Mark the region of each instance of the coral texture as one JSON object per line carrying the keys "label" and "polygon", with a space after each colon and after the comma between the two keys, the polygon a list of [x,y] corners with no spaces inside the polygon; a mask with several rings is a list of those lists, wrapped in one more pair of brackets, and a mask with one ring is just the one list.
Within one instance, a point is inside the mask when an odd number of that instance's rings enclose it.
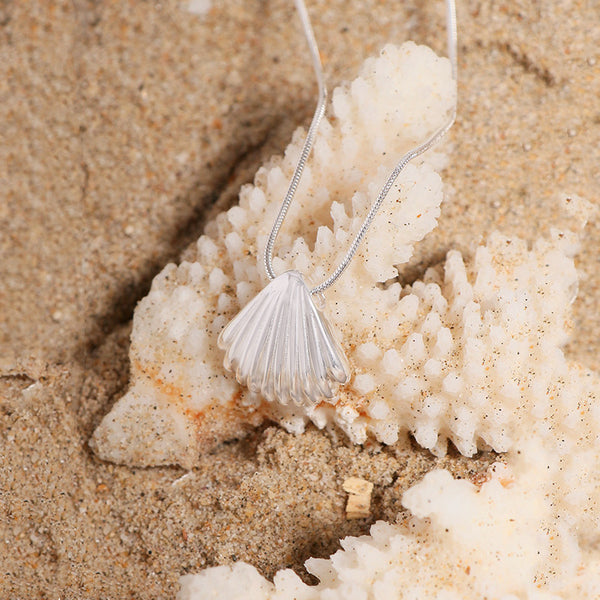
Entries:
{"label": "coral texture", "polygon": [[[242,188],[239,205],[218,216],[197,243],[197,260],[167,267],[154,279],[151,291],[135,310],[131,349],[131,388],[99,425],[90,443],[101,458],[131,465],[179,464],[192,467],[198,455],[220,441],[239,436],[267,417],[278,420],[291,431],[301,431],[309,417],[321,427],[333,419],[338,421],[355,441],[363,441],[370,426],[358,411],[369,411],[373,433],[388,443],[397,439],[398,424],[385,416],[386,406],[377,400],[375,390],[389,375],[373,370],[373,342],[382,355],[390,349],[401,352],[418,316],[414,298],[402,299],[399,283],[384,289],[379,284],[397,276],[396,266],[410,259],[413,246],[434,228],[442,199],[442,181],[434,169],[442,159],[432,152],[427,159],[407,167],[397,181],[357,256],[338,284],[327,293],[326,316],[339,332],[357,375],[330,404],[306,414],[287,409],[280,413],[274,405],[243,388],[223,369],[223,353],[217,349],[217,338],[224,325],[268,283],[262,265],[262,251],[302,146],[302,131],[298,131],[283,158],[276,158],[258,171],[254,185]],[[398,157],[441,125],[454,104],[455,89],[448,60],[439,58],[428,48],[407,43],[400,48],[388,45],[378,58],[367,60],[358,79],[333,91],[331,120],[323,120],[314,148],[276,247],[274,264],[278,274],[293,268],[315,283],[322,280],[339,261]],[[418,351],[417,342],[409,341],[405,351]]]}
{"label": "coral texture", "polygon": [[[578,284],[571,256],[577,247],[577,233],[553,230],[548,240],[539,239],[530,249],[524,242],[492,233],[489,245],[478,248],[472,261],[465,264],[457,253],[450,252],[445,265],[445,282],[438,268],[428,272],[425,282],[416,282],[404,297],[422,299],[429,285],[444,310],[432,312],[430,303],[419,321],[421,334],[431,314],[455,314],[446,360],[460,385],[450,391],[442,379],[443,410],[424,415],[441,432],[445,431],[463,452],[470,452],[473,434],[491,445],[505,445],[504,463],[496,463],[479,489],[470,482],[453,480],[448,471],[433,471],[404,494],[403,503],[414,517],[400,525],[376,524],[368,537],[343,539],[342,550],[327,560],[308,560],[307,569],[321,580],[318,586],[305,586],[291,571],[281,571],[270,584],[248,565],[219,567],[182,579],[181,600],[205,600],[210,592],[244,579],[255,594],[251,598],[303,599],[422,598],[477,600],[488,598],[540,600],[595,599],[600,595],[600,435],[600,379],[597,374],[569,361],[561,350],[569,329],[569,310]],[[439,378],[423,376],[420,381],[420,393],[405,410],[405,420],[416,424],[423,420],[423,399],[439,393]],[[577,229],[584,224],[591,206],[577,198],[563,202]],[[427,342],[421,364],[437,359],[436,346]],[[415,437],[422,445],[427,445],[417,425]],[[471,419],[472,425],[465,428],[461,413]],[[478,353],[468,350],[479,340]]]}
{"label": "coral texture", "polygon": [[597,551],[581,552],[574,529],[556,519],[551,500],[537,489],[539,479],[531,468],[516,481],[510,469],[500,462],[490,468],[488,480],[479,488],[468,482],[455,479],[445,470],[434,470],[404,494],[403,503],[415,516],[400,526],[379,522],[372,526],[370,536],[342,539],[342,548],[329,559],[308,559],[306,569],[321,580],[317,586],[306,586],[292,570],[279,571],[272,584],[262,577],[255,568],[244,563],[211,568],[197,575],[183,576],[178,600],[204,600],[221,597],[255,600],[361,600],[381,598],[399,600],[430,598],[434,600],[482,600],[486,598],[534,600],[556,600],[573,598],[594,599],[600,595],[600,557]]}

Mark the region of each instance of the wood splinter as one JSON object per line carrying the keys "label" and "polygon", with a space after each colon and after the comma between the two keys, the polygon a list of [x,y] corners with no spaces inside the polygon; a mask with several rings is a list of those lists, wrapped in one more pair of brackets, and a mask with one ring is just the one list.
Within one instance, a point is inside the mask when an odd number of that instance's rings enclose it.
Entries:
{"label": "wood splinter", "polygon": [[373,487],[373,483],[366,480],[354,477],[350,477],[344,481],[343,488],[349,495],[346,507],[346,517],[348,520],[353,519],[367,518],[370,514],[370,504]]}

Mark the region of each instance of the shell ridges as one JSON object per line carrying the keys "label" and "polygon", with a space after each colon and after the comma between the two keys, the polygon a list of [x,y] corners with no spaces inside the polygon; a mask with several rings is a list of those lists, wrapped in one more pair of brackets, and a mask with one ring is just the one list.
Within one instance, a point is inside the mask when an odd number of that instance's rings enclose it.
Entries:
{"label": "shell ridges", "polygon": [[287,271],[276,278],[242,309],[220,334],[218,344],[225,352],[224,367],[234,373],[238,382],[254,392],[261,393],[268,401],[277,401],[283,404],[309,405],[334,398],[338,384],[346,384],[350,377],[350,370],[347,358],[335,338],[328,323],[312,301],[309,290],[298,271]]}

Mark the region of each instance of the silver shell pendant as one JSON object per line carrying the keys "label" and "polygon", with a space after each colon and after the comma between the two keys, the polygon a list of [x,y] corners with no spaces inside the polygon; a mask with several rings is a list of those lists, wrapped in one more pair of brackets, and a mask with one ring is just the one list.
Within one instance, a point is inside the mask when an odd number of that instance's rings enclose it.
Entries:
{"label": "silver shell pendant", "polygon": [[268,400],[287,404],[291,401],[299,405],[311,405],[334,397],[338,384],[345,384],[350,379],[350,368],[346,356],[334,337],[328,322],[315,305],[300,273],[293,271],[288,271],[277,277],[243,308],[238,314],[222,331],[218,340],[219,347],[225,351],[224,367],[234,373],[238,382],[256,393],[260,393]]}

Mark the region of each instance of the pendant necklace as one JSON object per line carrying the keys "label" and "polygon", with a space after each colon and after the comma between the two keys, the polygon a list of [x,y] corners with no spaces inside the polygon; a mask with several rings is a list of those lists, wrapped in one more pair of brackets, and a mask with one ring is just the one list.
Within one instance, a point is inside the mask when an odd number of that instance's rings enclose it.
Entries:
{"label": "pendant necklace", "polygon": [[[310,290],[299,271],[289,270],[277,276],[273,268],[273,253],[275,242],[295,193],[311,150],[318,127],[325,110],[327,95],[318,48],[303,0],[294,0],[307,41],[318,86],[318,103],[287,192],[269,236],[264,253],[264,266],[270,283],[256,296],[225,326],[218,338],[218,347],[225,351],[224,367],[235,374],[237,381],[252,392],[261,394],[268,401],[305,406],[313,406],[323,401],[331,401],[336,395],[338,386],[347,383],[351,376],[350,364],[327,319],[315,304],[311,296],[319,296],[338,279],[350,263],[374,218],[399,174],[409,162],[435,145],[446,133],[454,122],[456,114],[455,106],[446,123],[429,136],[424,142],[409,151],[402,157],[388,177],[341,262],[326,279]],[[456,17],[454,0],[446,0],[447,44],[453,79],[456,85],[457,64],[456,53]]]}

